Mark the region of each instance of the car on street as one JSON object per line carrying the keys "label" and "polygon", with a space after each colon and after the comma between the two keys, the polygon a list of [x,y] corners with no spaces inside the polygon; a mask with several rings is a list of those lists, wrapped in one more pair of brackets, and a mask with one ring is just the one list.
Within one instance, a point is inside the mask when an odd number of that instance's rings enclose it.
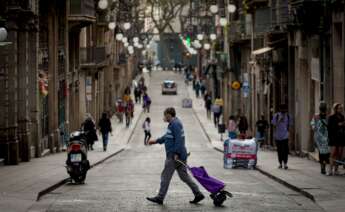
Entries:
{"label": "car on street", "polygon": [[177,84],[172,80],[166,80],[162,83],[161,88],[162,86],[162,95],[167,94],[172,94],[177,95]]}

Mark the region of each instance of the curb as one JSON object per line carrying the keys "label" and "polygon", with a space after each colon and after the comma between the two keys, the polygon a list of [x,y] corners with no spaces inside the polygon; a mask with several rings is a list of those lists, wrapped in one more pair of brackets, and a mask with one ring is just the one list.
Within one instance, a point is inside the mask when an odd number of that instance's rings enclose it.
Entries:
{"label": "curb", "polygon": [[[36,201],[39,201],[41,197],[51,192],[64,185],[70,181],[70,177],[68,177],[50,186],[39,192],[37,196]],[[91,169],[96,166],[101,164],[107,160],[111,158],[124,151],[125,150],[125,146],[117,151],[102,159],[101,159],[90,166],[90,170]],[[144,111],[140,112],[140,113],[136,122],[134,125],[132,132],[131,132],[126,144],[128,145],[133,136],[134,132],[137,127],[138,123],[142,116],[143,112]]]}
{"label": "curb", "polygon": [[[281,184],[286,187],[301,194],[311,200],[316,203],[315,197],[310,193],[304,190],[277,177],[269,173],[260,168],[261,167],[256,166],[256,170],[257,170],[262,174]],[[194,108],[192,108],[193,110],[193,112],[197,119],[201,127],[209,142],[213,145],[212,142],[212,141],[206,130],[204,126],[200,120]],[[218,147],[213,146],[214,151],[215,150],[223,154],[224,151],[223,150],[218,148]],[[189,92],[188,93],[189,95]]]}

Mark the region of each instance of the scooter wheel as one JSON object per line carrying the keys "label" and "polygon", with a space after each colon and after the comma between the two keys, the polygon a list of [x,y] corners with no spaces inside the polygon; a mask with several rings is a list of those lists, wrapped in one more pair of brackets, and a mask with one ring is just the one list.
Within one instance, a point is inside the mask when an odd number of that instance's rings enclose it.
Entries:
{"label": "scooter wheel", "polygon": [[75,176],[71,177],[74,181],[76,183],[80,184],[84,183],[86,177],[86,173],[84,174],[79,176]]}

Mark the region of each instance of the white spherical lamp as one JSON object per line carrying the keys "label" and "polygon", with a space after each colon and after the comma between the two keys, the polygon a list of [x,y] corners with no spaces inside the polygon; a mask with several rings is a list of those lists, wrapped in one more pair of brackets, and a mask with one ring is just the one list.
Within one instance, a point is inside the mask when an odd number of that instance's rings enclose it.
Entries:
{"label": "white spherical lamp", "polygon": [[224,27],[225,26],[227,25],[227,19],[223,17],[221,19],[220,17],[219,23],[220,21],[220,25]]}
{"label": "white spherical lamp", "polygon": [[204,49],[207,50],[208,50],[212,47],[211,46],[209,43],[205,43],[204,45]]}
{"label": "white spherical lamp", "polygon": [[114,30],[116,26],[115,22],[111,22],[108,24],[108,28],[111,30]]}
{"label": "white spherical lamp", "polygon": [[130,45],[128,44],[130,43],[126,42],[124,43],[124,47],[128,47]]}
{"label": "white spherical lamp", "polygon": [[130,29],[131,25],[129,22],[125,22],[127,23],[124,23],[124,29],[126,30]]}
{"label": "white spherical lamp", "polygon": [[210,38],[212,41],[216,40],[217,37],[216,34],[212,33],[211,35],[210,33]]}
{"label": "white spherical lamp", "polygon": [[128,38],[127,37],[123,37],[122,40],[123,43],[128,43]]}
{"label": "white spherical lamp", "polygon": [[108,1],[106,0],[100,0],[98,3],[98,7],[103,10],[107,8],[108,6]]}
{"label": "white spherical lamp", "polygon": [[122,33],[118,33],[117,35],[116,33],[116,39],[117,41],[121,41],[123,38],[123,34]]}
{"label": "white spherical lamp", "polygon": [[134,37],[133,40],[134,43],[138,43],[139,42],[139,38],[138,37]]}
{"label": "white spherical lamp", "polygon": [[204,36],[203,34],[199,34],[198,33],[197,38],[199,41],[203,40]]}
{"label": "white spherical lamp", "polygon": [[211,13],[216,14],[218,11],[218,6],[216,5],[211,5],[210,8]]}
{"label": "white spherical lamp", "polygon": [[2,27],[0,27],[0,42],[5,41],[7,37],[8,34],[6,28]]}
{"label": "white spherical lamp", "polygon": [[236,6],[232,4],[229,4],[228,7],[228,12],[230,13],[234,13],[236,10]]}

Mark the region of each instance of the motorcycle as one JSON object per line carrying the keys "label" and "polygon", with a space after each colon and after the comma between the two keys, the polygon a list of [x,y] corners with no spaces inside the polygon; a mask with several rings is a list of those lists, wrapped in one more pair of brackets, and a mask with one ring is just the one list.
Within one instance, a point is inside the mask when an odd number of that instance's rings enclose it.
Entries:
{"label": "motorcycle", "polygon": [[86,176],[87,172],[90,168],[89,160],[87,158],[87,133],[80,130],[75,132],[71,133],[67,149],[67,154],[66,167],[67,171],[71,178],[75,183],[80,183],[78,184],[84,183]]}

